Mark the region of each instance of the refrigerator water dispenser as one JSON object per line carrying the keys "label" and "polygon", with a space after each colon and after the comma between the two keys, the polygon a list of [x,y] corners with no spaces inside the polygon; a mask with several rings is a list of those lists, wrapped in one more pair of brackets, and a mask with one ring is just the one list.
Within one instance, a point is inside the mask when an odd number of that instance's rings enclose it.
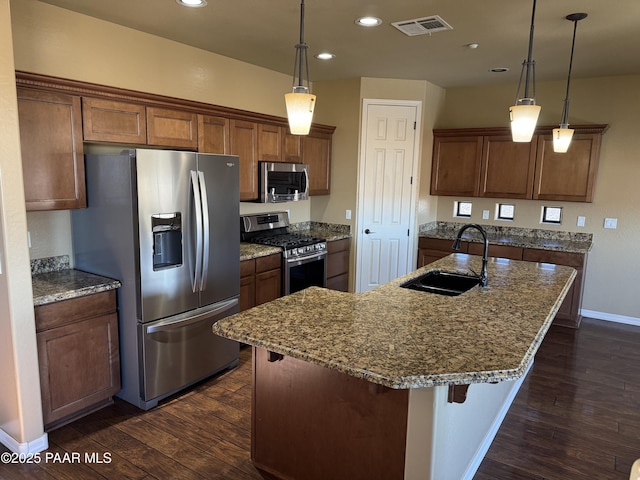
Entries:
{"label": "refrigerator water dispenser", "polygon": [[182,247],[182,235],[181,214],[178,212],[167,214],[158,214],[152,215],[153,251],[153,271],[166,268],[179,266],[183,264]]}

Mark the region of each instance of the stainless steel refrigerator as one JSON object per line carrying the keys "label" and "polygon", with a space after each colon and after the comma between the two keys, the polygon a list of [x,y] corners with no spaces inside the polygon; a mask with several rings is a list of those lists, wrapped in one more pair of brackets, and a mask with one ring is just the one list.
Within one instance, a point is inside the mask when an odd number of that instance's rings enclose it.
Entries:
{"label": "stainless steel refrigerator", "polygon": [[239,344],[215,335],[210,331],[214,322],[239,310],[239,157],[178,151],[135,149],[112,155],[87,155],[85,159],[88,208],[71,212],[75,268],[118,279],[123,285],[118,291],[118,302],[122,387],[119,397],[145,410],[155,407],[159,401],[217,372],[238,365]]}

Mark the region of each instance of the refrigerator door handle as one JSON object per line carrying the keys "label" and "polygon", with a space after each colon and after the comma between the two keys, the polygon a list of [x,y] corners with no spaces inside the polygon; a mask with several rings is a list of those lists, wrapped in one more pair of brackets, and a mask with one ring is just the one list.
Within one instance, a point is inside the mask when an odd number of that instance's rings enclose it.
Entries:
{"label": "refrigerator door handle", "polygon": [[205,180],[204,172],[198,170],[199,184],[200,184],[202,208],[203,238],[202,267],[200,282],[200,291],[204,291],[206,288],[206,281],[208,273],[208,269],[210,249],[210,223],[208,203],[206,183]]}
{"label": "refrigerator door handle", "polygon": [[202,273],[201,269],[202,265],[202,252],[203,248],[202,239],[202,232],[203,228],[202,221],[202,205],[197,172],[192,170],[190,171],[193,196],[193,201],[195,210],[196,230],[196,242],[195,265],[194,274],[192,280],[192,290],[195,294],[199,289],[198,283],[201,278]]}
{"label": "refrigerator door handle", "polygon": [[165,331],[170,331],[182,328],[191,324],[197,323],[208,317],[218,316],[238,305],[239,301],[237,298],[232,299],[216,304],[215,308],[208,309],[205,311],[192,316],[189,311],[166,319],[157,325],[150,326],[146,328],[146,333],[153,333]]}

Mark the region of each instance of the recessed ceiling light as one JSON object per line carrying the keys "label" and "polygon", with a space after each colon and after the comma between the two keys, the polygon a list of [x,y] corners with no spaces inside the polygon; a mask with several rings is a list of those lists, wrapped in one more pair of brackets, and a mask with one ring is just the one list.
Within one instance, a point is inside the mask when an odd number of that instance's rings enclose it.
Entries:
{"label": "recessed ceiling light", "polygon": [[504,73],[509,71],[509,68],[505,67],[495,67],[488,70],[492,73]]}
{"label": "recessed ceiling light", "polygon": [[367,17],[362,17],[355,20],[355,23],[360,26],[367,27],[373,27],[381,25],[382,21],[382,20],[376,17],[366,16]]}
{"label": "recessed ceiling light", "polygon": [[180,5],[190,7],[203,7],[207,5],[207,4],[206,0],[176,0],[176,2]]}
{"label": "recessed ceiling light", "polygon": [[322,60],[329,60],[335,58],[335,54],[334,54],[327,52],[322,52],[315,55],[316,58]]}

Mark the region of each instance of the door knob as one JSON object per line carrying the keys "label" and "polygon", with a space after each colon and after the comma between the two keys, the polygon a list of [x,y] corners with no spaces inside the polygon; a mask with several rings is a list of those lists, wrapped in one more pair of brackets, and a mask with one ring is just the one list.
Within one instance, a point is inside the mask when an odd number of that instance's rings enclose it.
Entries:
{"label": "door knob", "polygon": [[364,230],[365,235],[366,234],[371,234],[376,232],[369,231],[371,230],[367,228],[367,229]]}

